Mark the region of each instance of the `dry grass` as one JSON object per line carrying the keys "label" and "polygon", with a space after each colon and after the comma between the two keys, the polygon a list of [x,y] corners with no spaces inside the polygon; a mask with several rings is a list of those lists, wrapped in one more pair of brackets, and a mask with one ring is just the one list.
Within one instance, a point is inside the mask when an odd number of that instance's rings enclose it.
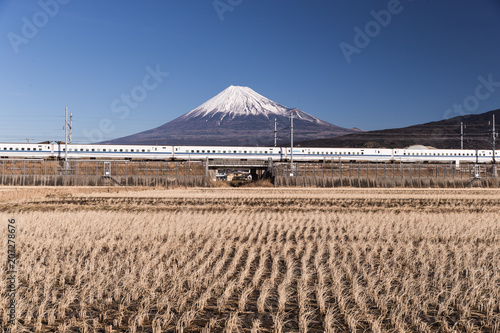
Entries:
{"label": "dry grass", "polygon": [[[469,331],[500,332],[500,253],[499,190],[375,190],[251,189],[145,190],[80,188],[64,189],[21,188],[16,190],[2,188],[0,192],[1,205],[0,222],[14,216],[19,224],[18,236],[19,278],[17,331],[110,332],[338,332],[347,331],[400,332]],[[0,321],[5,329],[6,310],[5,279],[3,273],[0,283]],[[7,253],[6,242],[0,242],[0,253]]]}

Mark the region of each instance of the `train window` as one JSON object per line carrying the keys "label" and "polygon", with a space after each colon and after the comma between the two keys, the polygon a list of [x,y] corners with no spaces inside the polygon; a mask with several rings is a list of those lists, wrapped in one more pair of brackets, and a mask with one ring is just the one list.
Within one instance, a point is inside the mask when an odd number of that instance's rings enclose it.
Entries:
{"label": "train window", "polygon": [[247,151],[244,151],[245,154],[247,154]]}
{"label": "train window", "polygon": [[12,146],[11,148],[10,146],[10,150],[13,150]]}
{"label": "train window", "polygon": [[216,151],[219,153],[220,153],[220,150]]}
{"label": "train window", "polygon": [[199,150],[196,150],[196,153],[199,153]]}
{"label": "train window", "polygon": [[86,151],[89,151],[89,149],[86,149]]}
{"label": "train window", "polygon": [[91,151],[95,151],[95,149],[91,149]]}
{"label": "train window", "polygon": [[202,153],[205,153],[205,150],[202,150]]}
{"label": "train window", "polygon": [[32,149],[28,148],[27,148],[28,151]]}
{"label": "train window", "polygon": [[131,152],[134,152],[134,149],[131,149]]}
{"label": "train window", "polygon": [[22,148],[20,149],[24,151],[26,149]]}
{"label": "train window", "polygon": [[39,151],[42,151],[42,148],[39,148]]}
{"label": "train window", "polygon": [[125,152],[128,152],[130,150],[126,149],[125,148]]}
{"label": "train window", "polygon": [[234,152],[235,153],[237,153],[236,149]]}
{"label": "train window", "polygon": [[361,155],[364,155],[364,152],[361,152]]}
{"label": "train window", "polygon": [[267,154],[269,152],[266,151],[263,153]]}
{"label": "train window", "polygon": [[142,149],[142,152],[145,152],[145,149]]}
{"label": "train window", "polygon": [[150,152],[152,150],[149,149],[146,151]]}
{"label": "train window", "polygon": [[166,147],[162,147],[162,149],[166,149]]}
{"label": "train window", "polygon": [[223,152],[224,153],[226,153],[225,149]]}
{"label": "train window", "polygon": [[123,152],[123,149],[118,150],[121,152]]}
{"label": "train window", "polygon": [[214,151],[213,149],[212,153],[216,153],[215,149]]}
{"label": "train window", "polygon": [[80,151],[84,151],[84,149],[80,149]]}

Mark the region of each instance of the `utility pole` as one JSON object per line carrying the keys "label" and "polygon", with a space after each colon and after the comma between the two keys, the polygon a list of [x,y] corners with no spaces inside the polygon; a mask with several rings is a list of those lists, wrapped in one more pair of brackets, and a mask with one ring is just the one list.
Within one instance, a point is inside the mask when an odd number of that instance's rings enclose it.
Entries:
{"label": "utility pole", "polygon": [[461,148],[463,151],[464,147],[463,148],[464,141],[464,125],[462,121],[461,123]]}
{"label": "utility pole", "polygon": [[291,161],[293,167],[293,111],[290,116],[291,126]]}
{"label": "utility pole", "polygon": [[[493,114],[492,134],[492,149],[493,157],[492,161],[494,165],[496,162],[495,155],[495,151],[496,135],[497,137],[495,126],[495,114]],[[494,167],[494,171],[496,171],[495,169],[495,165]],[[495,175],[496,177],[496,172]]]}
{"label": "utility pole", "polygon": [[274,122],[274,147],[278,146],[277,145],[277,120],[275,117]]}
{"label": "utility pole", "polygon": [[66,105],[65,112],[65,123],[64,127],[65,131],[65,153],[64,160],[65,160],[64,164],[65,174],[67,173],[68,167],[68,160],[67,162],[68,156],[67,158],[68,152],[68,144],[69,130],[70,126],[68,123],[68,108]]}
{"label": "utility pole", "polygon": [[69,131],[69,142],[71,145],[72,141],[72,112],[70,112],[70,116]]}

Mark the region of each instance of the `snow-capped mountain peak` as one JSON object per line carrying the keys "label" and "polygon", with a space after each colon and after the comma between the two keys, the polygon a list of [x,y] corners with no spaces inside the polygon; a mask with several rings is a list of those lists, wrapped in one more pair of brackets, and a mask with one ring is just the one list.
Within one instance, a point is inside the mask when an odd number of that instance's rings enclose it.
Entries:
{"label": "snow-capped mountain peak", "polygon": [[289,143],[288,129],[290,125],[290,114],[294,115],[294,137],[297,141],[308,140],[352,133],[352,130],[336,126],[300,110],[285,107],[259,94],[250,88],[238,86],[230,86],[217,95],[193,110],[173,120],[158,127],[126,137],[113,140],[106,143],[133,144],[155,144],[160,143],[172,145],[227,145],[250,146],[267,146],[273,143],[275,121],[279,131],[278,136],[278,142]]}
{"label": "snow-capped mountain peak", "polygon": [[201,105],[183,116],[183,120],[201,117],[207,117],[211,118],[217,115],[223,118],[227,117],[231,119],[237,116],[247,116],[249,115],[270,117],[271,116],[287,116],[289,109],[259,94],[250,88],[241,86],[233,86],[231,85],[220,93]]}

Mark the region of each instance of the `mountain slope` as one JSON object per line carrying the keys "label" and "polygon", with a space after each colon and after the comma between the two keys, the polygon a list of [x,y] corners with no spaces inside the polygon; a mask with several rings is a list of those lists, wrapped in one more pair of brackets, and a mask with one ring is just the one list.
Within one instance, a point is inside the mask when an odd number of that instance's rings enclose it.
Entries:
{"label": "mountain slope", "polygon": [[278,132],[278,143],[290,143],[290,129],[285,129],[290,126],[289,114],[294,113],[294,140],[304,140],[343,135],[355,132],[356,130],[343,128],[329,123],[300,110],[285,107],[257,93],[248,87],[231,86],[193,110],[159,127],[129,136],[105,142],[116,144],[148,144],[171,145],[226,145],[255,146],[272,145],[274,140],[274,119],[276,119],[278,129],[283,129]]}
{"label": "mountain slope", "polygon": [[461,116],[439,121],[432,122],[401,128],[371,131],[324,139],[310,140],[297,142],[297,146],[312,147],[351,147],[355,148],[370,147],[400,148],[415,145],[422,145],[445,149],[459,149],[461,137],[460,132],[460,125],[462,121],[466,127],[464,131],[464,149],[491,149],[491,129],[492,115],[495,114],[497,126],[500,122],[500,109],[484,113]]}

